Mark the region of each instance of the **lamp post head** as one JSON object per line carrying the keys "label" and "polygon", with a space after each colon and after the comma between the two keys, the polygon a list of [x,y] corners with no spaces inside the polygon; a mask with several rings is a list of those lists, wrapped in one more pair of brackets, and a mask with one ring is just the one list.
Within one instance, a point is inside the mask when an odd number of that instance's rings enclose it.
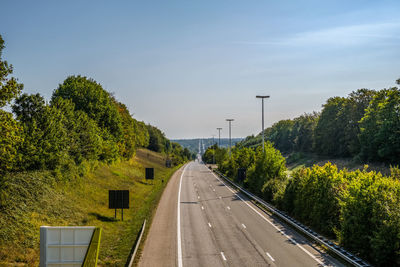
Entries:
{"label": "lamp post head", "polygon": [[270,98],[270,96],[268,95],[263,96],[259,95],[257,95],[256,98]]}
{"label": "lamp post head", "polygon": [[226,121],[234,121],[234,119],[226,119]]}

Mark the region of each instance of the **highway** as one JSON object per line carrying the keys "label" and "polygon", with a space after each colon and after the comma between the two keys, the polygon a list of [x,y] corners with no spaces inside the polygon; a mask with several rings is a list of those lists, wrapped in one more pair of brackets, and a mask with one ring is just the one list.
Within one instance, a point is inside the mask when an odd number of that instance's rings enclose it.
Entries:
{"label": "highway", "polygon": [[283,266],[343,266],[339,262],[287,226],[257,207],[244,196],[226,185],[204,165],[197,162],[191,162],[172,177],[162,197],[147,238],[144,247],[139,266]]}

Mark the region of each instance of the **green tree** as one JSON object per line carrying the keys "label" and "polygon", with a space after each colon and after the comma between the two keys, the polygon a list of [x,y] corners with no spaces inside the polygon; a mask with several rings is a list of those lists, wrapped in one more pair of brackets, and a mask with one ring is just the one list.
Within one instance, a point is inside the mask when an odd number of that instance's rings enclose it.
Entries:
{"label": "green tree", "polygon": [[0,110],[0,175],[7,171],[12,170],[17,167],[16,164],[18,162],[18,158],[17,149],[23,140],[22,133],[22,128],[18,122],[14,120],[11,113]]}
{"label": "green tree", "polygon": [[59,98],[52,99],[51,106],[62,112],[64,118],[63,125],[68,133],[68,152],[78,166],[80,164],[85,160],[93,161],[94,160],[98,160],[102,150],[101,143],[102,145],[102,138],[99,134],[100,130],[95,121],[88,117],[88,115],[84,112],[79,110],[75,111],[74,105],[71,100]]}
{"label": "green tree", "polygon": [[348,156],[349,152],[346,146],[345,141],[344,129],[346,125],[346,115],[343,111],[348,100],[342,97],[334,97],[328,99],[324,105],[320,116],[314,132],[315,139],[314,140],[314,151],[321,155],[330,156]]}
{"label": "green tree", "polygon": [[21,136],[22,129],[18,122],[13,119],[12,114],[1,109],[16,97],[22,91],[23,85],[17,82],[16,78],[10,76],[13,71],[13,66],[6,61],[2,59],[2,52],[4,48],[4,41],[0,34],[0,174],[13,169],[15,166],[17,159],[17,148],[23,140]]}
{"label": "green tree", "polygon": [[24,142],[21,146],[19,153],[25,156],[21,158],[21,165],[26,169],[55,169],[61,165],[65,164],[69,161],[68,150],[69,145],[68,138],[68,130],[64,127],[65,121],[65,115],[57,108],[46,105],[44,99],[39,94],[33,95],[25,94],[16,99],[15,103],[12,107],[19,121],[23,124],[24,134]]}
{"label": "green tree", "polygon": [[118,144],[120,152],[118,153],[121,155],[126,159],[127,159],[131,158],[134,154],[136,150],[136,146],[135,125],[135,121],[130,114],[127,108],[124,104],[119,102],[114,99],[114,102],[121,117],[122,125],[123,138],[121,139],[120,140]]}
{"label": "green tree", "polygon": [[297,152],[312,152],[313,145],[314,139],[314,131],[318,121],[319,114],[315,112],[310,114],[305,114],[301,116],[294,119],[293,129],[291,133],[291,138],[293,141],[293,150]]}
{"label": "green tree", "polygon": [[84,77],[77,75],[79,76],[70,76],[53,92],[52,99],[59,97],[72,100],[75,106],[75,110],[82,110],[92,119],[97,122],[99,127],[108,131],[114,138],[117,143],[122,137],[123,131],[121,121],[121,117],[114,103],[112,98],[108,92],[102,88],[102,86],[94,80],[89,78]]}
{"label": "green tree", "polygon": [[135,138],[135,142],[138,147],[147,147],[149,144],[149,133],[147,127],[145,123],[141,121],[138,121],[134,119],[134,126]]}
{"label": "green tree", "polygon": [[395,163],[399,162],[400,158],[400,90],[395,87],[394,88],[381,90],[375,96],[368,107],[364,116],[360,122],[360,133],[361,155],[364,159],[371,160],[375,160]]}
{"label": "green tree", "polygon": [[292,131],[294,123],[293,120],[281,120],[273,125],[271,128],[269,128],[266,135],[268,140],[272,142],[276,148],[282,151],[287,152],[292,151],[293,147]]}
{"label": "green tree", "polygon": [[261,146],[257,148],[255,155],[255,160],[253,165],[249,168],[247,177],[245,181],[246,185],[252,192],[260,196],[263,196],[265,191],[266,200],[269,201],[274,197],[270,195],[269,187],[268,189],[263,186],[273,179],[282,180],[286,180],[286,163],[285,158],[281,155],[280,151],[275,149],[269,141],[265,145],[265,151],[263,152]]}
{"label": "green tree", "polygon": [[149,124],[147,126],[149,137],[149,144],[147,148],[153,151],[158,152],[165,152],[166,150],[167,140],[164,134],[157,128]]}
{"label": "green tree", "polygon": [[359,140],[360,128],[359,121],[364,117],[365,111],[368,107],[376,92],[375,90],[364,89],[360,89],[352,92],[347,99],[343,112],[346,118],[346,123],[344,129],[343,129],[345,137],[345,144],[349,153],[353,156],[359,155],[361,149]]}

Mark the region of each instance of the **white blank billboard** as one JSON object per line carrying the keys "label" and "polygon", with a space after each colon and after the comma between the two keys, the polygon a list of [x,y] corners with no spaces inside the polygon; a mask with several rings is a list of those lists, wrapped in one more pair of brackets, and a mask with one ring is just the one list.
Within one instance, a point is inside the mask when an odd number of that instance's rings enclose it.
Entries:
{"label": "white blank billboard", "polygon": [[91,226],[83,227],[62,227],[40,226],[40,267],[57,267],[61,266],[66,267],[77,267],[82,265],[87,250],[95,227]]}

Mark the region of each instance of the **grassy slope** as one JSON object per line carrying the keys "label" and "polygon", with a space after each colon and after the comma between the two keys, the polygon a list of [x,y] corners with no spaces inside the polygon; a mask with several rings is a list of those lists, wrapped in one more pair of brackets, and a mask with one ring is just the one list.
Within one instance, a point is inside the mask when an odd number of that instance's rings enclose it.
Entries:
{"label": "grassy slope", "polygon": [[[178,168],[168,169],[164,167],[165,159],[159,154],[146,150],[138,150],[136,157],[128,162],[117,163],[111,166],[101,165],[93,172],[87,175],[76,182],[65,184],[56,184],[50,174],[45,172],[27,173],[15,175],[9,180],[9,187],[6,206],[0,209],[0,265],[8,264],[14,266],[18,264],[34,266],[39,264],[39,226],[44,225],[88,225],[99,226],[103,229],[99,265],[124,266],[134,241],[144,219],[152,216],[163,189],[171,175]],[[130,189],[130,209],[124,211],[124,222],[120,221],[120,210],[117,214],[117,221],[114,220],[114,210],[108,210],[108,189]],[[144,167],[155,167],[155,179],[152,183],[144,180]]]}
{"label": "grassy slope", "polygon": [[304,153],[293,153],[289,155],[285,155],[287,162],[287,166],[289,170],[289,173],[303,167],[312,167],[313,165],[317,165],[322,166],[328,162],[336,165],[340,170],[345,168],[351,171],[359,169],[363,170],[365,165],[368,165],[368,170],[373,171],[381,172],[383,174],[390,175],[390,166],[388,166],[383,163],[366,163],[366,164],[358,162],[351,158],[324,158],[314,154],[308,153],[310,154]]}

